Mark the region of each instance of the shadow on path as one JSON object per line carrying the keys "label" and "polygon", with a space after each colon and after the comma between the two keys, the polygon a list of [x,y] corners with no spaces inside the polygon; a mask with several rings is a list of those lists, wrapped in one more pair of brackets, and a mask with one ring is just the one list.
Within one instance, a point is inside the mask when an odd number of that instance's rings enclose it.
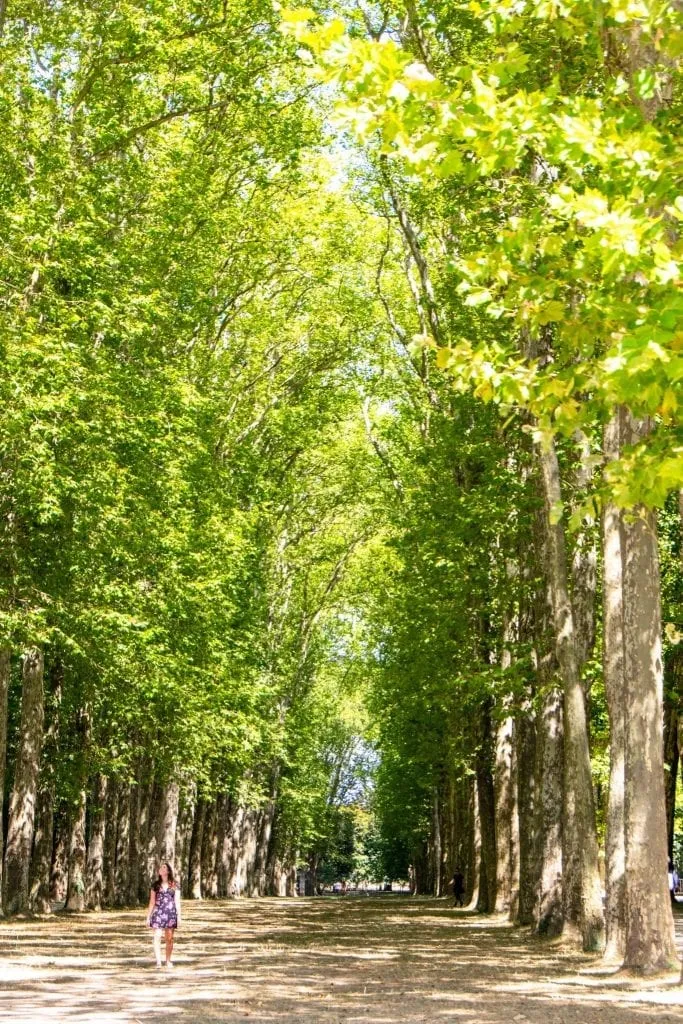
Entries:
{"label": "shadow on path", "polygon": [[[386,899],[244,900],[185,904],[183,928],[178,935],[175,970],[158,972],[153,963],[150,934],[143,924],[144,910],[0,923],[0,1021],[20,1024],[209,1024],[215,1022],[262,1024],[420,1024],[431,1022],[478,1024],[640,1024],[683,1021],[683,988],[668,982],[627,982],[595,973],[596,959],[531,940],[502,920],[474,916],[453,910],[444,901],[394,897]],[[683,918],[678,918],[683,942]]]}

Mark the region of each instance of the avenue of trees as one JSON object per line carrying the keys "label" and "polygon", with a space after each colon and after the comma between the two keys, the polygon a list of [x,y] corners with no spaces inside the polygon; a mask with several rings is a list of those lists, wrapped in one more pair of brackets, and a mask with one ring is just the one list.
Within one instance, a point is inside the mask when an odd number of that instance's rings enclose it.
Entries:
{"label": "avenue of trees", "polygon": [[159,858],[173,861],[187,896],[294,895],[297,866],[315,883],[356,864],[439,897],[458,865],[473,905],[551,937],[561,933],[633,970],[649,972],[677,965],[666,862],[673,853],[683,705],[683,452],[679,408],[683,372],[676,161],[682,108],[676,62],[683,42],[680,5],[665,0],[404,2],[283,10],[266,0],[8,0],[0,5],[0,226],[0,787],[3,913],[77,911],[144,901]]}

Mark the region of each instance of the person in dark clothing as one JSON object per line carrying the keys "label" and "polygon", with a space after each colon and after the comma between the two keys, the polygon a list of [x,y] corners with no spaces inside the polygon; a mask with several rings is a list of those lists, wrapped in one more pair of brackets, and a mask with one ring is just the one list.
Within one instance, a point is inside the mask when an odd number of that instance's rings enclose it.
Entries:
{"label": "person in dark clothing", "polygon": [[454,902],[454,906],[464,906],[464,893],[465,891],[463,875],[458,867],[456,866],[451,884],[453,889]]}

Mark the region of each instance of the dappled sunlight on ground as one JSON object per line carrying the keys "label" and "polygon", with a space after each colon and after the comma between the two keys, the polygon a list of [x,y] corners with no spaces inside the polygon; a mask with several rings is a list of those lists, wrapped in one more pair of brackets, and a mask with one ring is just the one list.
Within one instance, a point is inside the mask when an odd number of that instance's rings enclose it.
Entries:
{"label": "dappled sunlight on ground", "polygon": [[643,1024],[683,1021],[683,988],[666,979],[645,983],[604,972],[597,959],[533,940],[501,918],[485,918],[453,910],[447,902],[390,896],[309,900],[241,900],[185,904],[185,923],[178,937],[175,969],[167,972],[154,967],[150,935],[141,910],[0,923],[0,1022],[63,1024],[212,1024],[216,1022],[263,1024],[423,1024],[427,1022],[492,1024]]}

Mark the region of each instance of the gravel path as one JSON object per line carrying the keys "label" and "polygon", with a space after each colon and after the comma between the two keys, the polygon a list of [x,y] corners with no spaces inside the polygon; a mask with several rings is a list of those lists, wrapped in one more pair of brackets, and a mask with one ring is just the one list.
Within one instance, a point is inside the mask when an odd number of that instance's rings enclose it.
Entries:
{"label": "gravel path", "polygon": [[[683,988],[669,980],[645,983],[614,977],[595,959],[530,939],[502,921],[455,911],[444,901],[385,896],[284,900],[237,900],[184,905],[185,921],[178,938],[175,970],[159,972],[153,965],[150,936],[143,924],[144,910],[0,923],[0,1022],[47,1024],[213,1024],[217,1022],[267,1024],[424,1024],[428,1022],[467,1024],[659,1024],[683,1020]],[[681,945],[683,941],[683,918],[679,918]]]}

